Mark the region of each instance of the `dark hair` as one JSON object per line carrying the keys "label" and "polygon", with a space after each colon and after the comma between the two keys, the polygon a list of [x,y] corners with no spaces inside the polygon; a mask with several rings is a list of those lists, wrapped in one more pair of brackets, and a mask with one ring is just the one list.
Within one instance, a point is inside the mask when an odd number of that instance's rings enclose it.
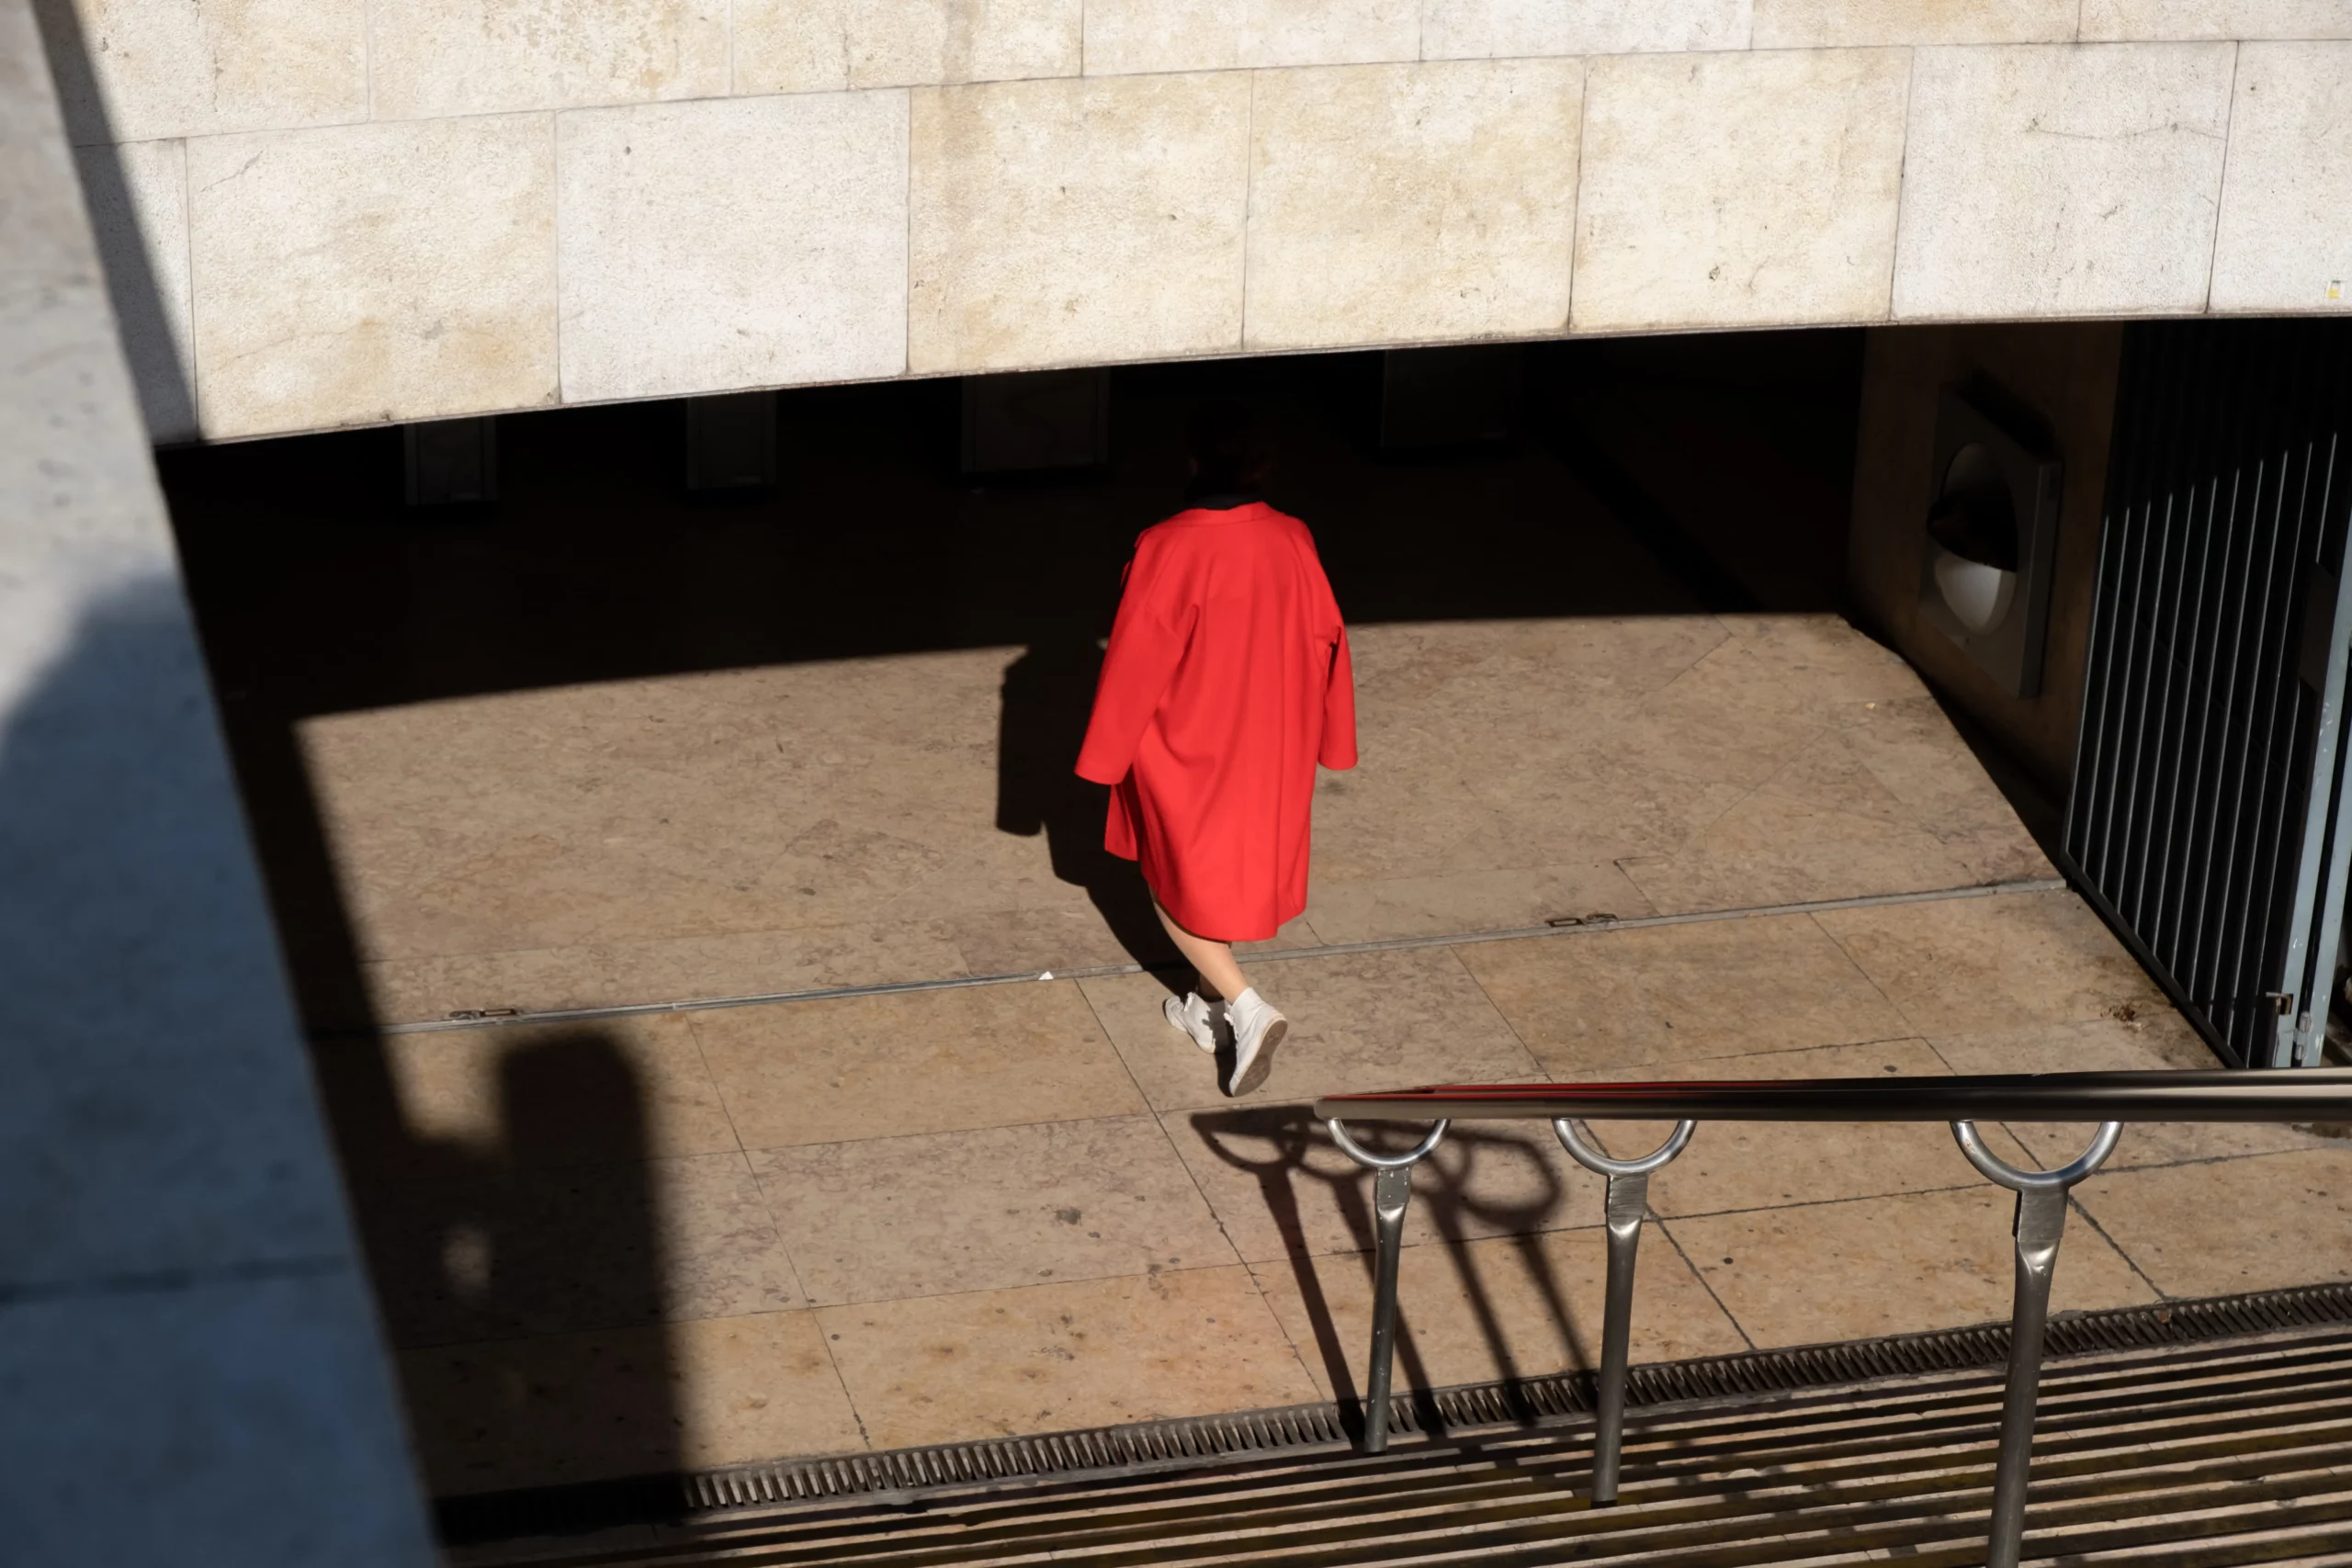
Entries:
{"label": "dark hair", "polygon": [[1204,404],[1193,412],[1187,430],[1188,447],[1198,471],[1191,488],[1197,495],[1255,492],[1263,487],[1271,472],[1274,454],[1272,441],[1251,411],[1238,401],[1216,400]]}

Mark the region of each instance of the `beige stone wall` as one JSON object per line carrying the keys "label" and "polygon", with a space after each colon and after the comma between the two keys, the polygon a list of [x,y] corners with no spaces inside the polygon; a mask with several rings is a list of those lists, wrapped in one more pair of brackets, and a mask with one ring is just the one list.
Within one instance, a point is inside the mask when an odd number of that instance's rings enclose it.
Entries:
{"label": "beige stone wall", "polygon": [[766,386],[1264,351],[1764,325],[2326,310],[2352,308],[2352,5],[2343,0],[39,0],[156,437],[217,437]]}
{"label": "beige stone wall", "polygon": [[[2063,800],[2072,774],[2096,576],[2122,327],[2109,321],[2066,326],[1977,325],[1883,329],[1868,334],[1849,558],[1849,586],[1859,612],[1930,682],[1976,718],[2029,768],[2052,800]],[[2045,419],[2065,469],[2041,696],[2021,700],[2008,694],[1943,634],[1917,615],[1920,558],[1934,474],[1933,456],[1939,390],[1982,376]]]}

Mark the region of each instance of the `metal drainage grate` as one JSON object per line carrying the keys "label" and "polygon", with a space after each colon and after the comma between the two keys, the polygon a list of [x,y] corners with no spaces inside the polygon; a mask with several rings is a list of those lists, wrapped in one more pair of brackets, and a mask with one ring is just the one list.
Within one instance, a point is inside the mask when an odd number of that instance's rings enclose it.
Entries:
{"label": "metal drainage grate", "polygon": [[[1237,1415],[1156,1421],[1024,1438],[959,1443],[832,1458],[783,1461],[658,1477],[444,1499],[437,1509],[444,1541],[458,1545],[652,1520],[676,1521],[797,1502],[913,1493],[942,1486],[1148,1471],[1235,1457],[1342,1446],[1361,1428],[1361,1403],[1326,1402]],[[2006,1324],[1635,1367],[1629,1379],[1628,1407],[1647,1408],[1998,1367],[2006,1363],[2010,1335]],[[2052,1358],[2190,1344],[2352,1323],[2352,1285],[2335,1284],[2064,1315],[2051,1322],[2045,1344]],[[1408,1393],[1393,1401],[1391,1431],[1429,1436],[1572,1420],[1592,1410],[1591,1376],[1579,1372]]]}

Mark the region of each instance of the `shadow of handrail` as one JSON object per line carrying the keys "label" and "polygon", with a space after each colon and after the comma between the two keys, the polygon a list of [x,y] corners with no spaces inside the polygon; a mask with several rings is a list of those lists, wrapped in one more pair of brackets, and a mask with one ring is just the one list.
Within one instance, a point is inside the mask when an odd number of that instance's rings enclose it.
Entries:
{"label": "shadow of handrail", "polygon": [[[1568,1371],[1589,1370],[1566,1290],[1541,1240],[1544,1231],[1562,1228],[1569,1187],[1535,1136],[1476,1132],[1448,1140],[1425,1164],[1434,1179],[1419,1209],[1439,1234],[1517,1418],[1532,1419],[1541,1412],[1509,1392],[1527,1377],[1493,1290],[1465,1243],[1485,1238],[1508,1242],[1524,1268],[1567,1355]],[[1256,1179],[1267,1214],[1272,1219],[1334,1399],[1360,1421],[1362,1399],[1316,1259],[1334,1253],[1318,1249],[1302,1206],[1301,1187],[1320,1188],[1337,1210],[1353,1253],[1371,1280],[1375,1265],[1374,1224],[1359,1173],[1305,1105],[1280,1105],[1198,1112],[1188,1118],[1193,1133],[1218,1160]],[[1399,1329],[1398,1352],[1423,1429],[1442,1430],[1445,1420],[1426,1394],[1439,1382],[1408,1324]],[[1508,1199],[1479,1189],[1498,1160],[1523,1156],[1538,1179],[1532,1191]]]}

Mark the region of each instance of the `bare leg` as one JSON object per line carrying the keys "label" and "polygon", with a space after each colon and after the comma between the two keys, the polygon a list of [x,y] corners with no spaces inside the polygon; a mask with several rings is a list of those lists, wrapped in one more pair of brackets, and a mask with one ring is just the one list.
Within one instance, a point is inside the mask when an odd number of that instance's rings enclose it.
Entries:
{"label": "bare leg", "polygon": [[1249,982],[1233,958],[1230,943],[1202,938],[1183,929],[1154,897],[1154,908],[1170,936],[1185,958],[1193,964],[1201,980],[1201,989],[1205,1000],[1238,998],[1249,987]]}

